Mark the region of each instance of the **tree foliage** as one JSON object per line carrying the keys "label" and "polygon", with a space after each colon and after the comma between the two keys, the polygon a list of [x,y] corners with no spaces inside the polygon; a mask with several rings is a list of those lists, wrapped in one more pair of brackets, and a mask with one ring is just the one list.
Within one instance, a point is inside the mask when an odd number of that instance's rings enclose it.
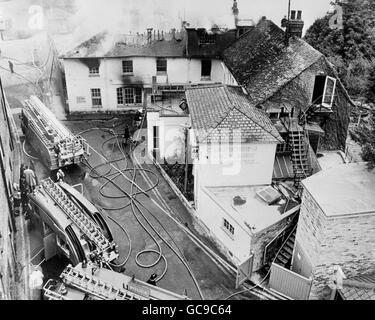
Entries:
{"label": "tree foliage", "polygon": [[[305,39],[308,43],[321,52],[335,65],[341,79],[352,97],[375,104],[375,0],[350,0],[344,2],[337,1],[335,2],[343,8],[343,29],[332,29],[329,24],[330,19],[335,13],[328,14],[324,17],[316,20],[312,26],[306,32]],[[375,168],[375,116],[372,114],[369,125],[363,125],[356,128],[354,132],[356,139],[362,146],[362,156],[364,160],[369,162],[369,168]]]}
{"label": "tree foliage", "polygon": [[345,3],[335,2],[343,7],[343,29],[332,29],[329,24],[330,19],[334,13],[328,14],[324,17],[317,20],[314,23],[306,32],[305,39],[308,43],[327,56],[330,61],[335,65],[341,78],[352,96],[357,98],[361,97],[365,97],[371,102],[375,103],[375,98],[373,92],[374,87],[375,51],[375,0],[350,0]]}

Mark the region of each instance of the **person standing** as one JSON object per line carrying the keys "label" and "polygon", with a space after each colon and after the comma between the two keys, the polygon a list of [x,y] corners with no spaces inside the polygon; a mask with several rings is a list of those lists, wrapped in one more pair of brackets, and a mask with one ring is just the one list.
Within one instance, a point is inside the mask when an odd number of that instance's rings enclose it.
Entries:
{"label": "person standing", "polygon": [[124,131],[124,145],[126,146],[127,143],[129,138],[130,138],[129,128],[127,124]]}
{"label": "person standing", "polygon": [[30,166],[26,166],[24,173],[25,178],[27,187],[29,192],[33,192],[36,186],[36,178],[35,174],[33,170],[28,167]]}
{"label": "person standing", "polygon": [[65,177],[65,176],[64,172],[60,169],[59,168],[56,174],[56,182],[63,182]]}

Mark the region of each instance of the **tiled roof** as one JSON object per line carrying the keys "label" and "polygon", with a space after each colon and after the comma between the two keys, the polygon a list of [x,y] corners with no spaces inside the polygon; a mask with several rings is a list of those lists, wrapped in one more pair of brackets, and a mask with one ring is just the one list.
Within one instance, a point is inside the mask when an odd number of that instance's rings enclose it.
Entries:
{"label": "tiled roof", "polygon": [[352,277],[348,279],[343,281],[343,287],[340,291],[344,299],[349,300],[375,300],[375,274],[370,274],[368,275],[363,275]]}
{"label": "tiled roof", "polygon": [[252,106],[240,87],[236,87],[221,85],[209,87],[193,88],[186,90],[186,96],[193,127],[197,134],[198,142],[208,141],[206,142],[218,141],[223,138],[227,138],[231,139],[235,136],[241,135],[241,142],[251,142],[274,143],[283,141],[277,130],[273,125],[268,117],[263,111]]}
{"label": "tiled roof", "polygon": [[[157,40],[158,34],[155,35],[156,39],[154,39],[154,33],[152,36],[152,41],[148,44],[147,36],[143,34],[123,35],[112,35],[104,32],[94,36],[81,44],[79,46],[63,55],[63,58],[88,58],[111,57],[143,56],[160,57],[181,57],[185,56],[186,46],[186,38],[182,32],[175,32],[175,37],[173,37],[172,33],[163,33],[163,40],[161,40]],[[159,37],[161,39],[161,33],[159,33]]]}
{"label": "tiled roof", "polygon": [[274,94],[283,86],[319,60],[323,55],[301,39],[293,37],[290,40],[289,47],[285,45],[285,32],[271,21],[267,20],[261,20],[257,26],[250,32],[246,33],[233,44],[225,50],[223,56],[226,64],[240,84],[246,87],[252,102],[256,105],[268,99]]}

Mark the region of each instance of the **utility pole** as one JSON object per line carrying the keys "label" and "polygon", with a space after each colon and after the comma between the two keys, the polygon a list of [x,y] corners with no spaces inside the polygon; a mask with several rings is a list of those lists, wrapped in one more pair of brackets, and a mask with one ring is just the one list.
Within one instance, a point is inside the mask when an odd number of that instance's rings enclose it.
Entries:
{"label": "utility pole", "polygon": [[185,170],[184,187],[184,191],[185,197],[187,194],[187,190],[188,176],[188,172],[189,156],[188,139],[188,128],[185,128]]}

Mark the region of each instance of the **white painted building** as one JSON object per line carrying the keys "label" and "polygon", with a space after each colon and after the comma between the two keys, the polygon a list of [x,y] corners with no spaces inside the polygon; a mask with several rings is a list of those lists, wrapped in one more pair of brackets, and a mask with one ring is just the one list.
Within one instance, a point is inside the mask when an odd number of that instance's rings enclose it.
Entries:
{"label": "white painted building", "polygon": [[177,34],[173,32],[159,37],[148,40],[145,35],[129,36],[119,36],[111,38],[105,34],[97,35],[63,56],[65,73],[68,104],[70,113],[120,112],[138,109],[146,104],[151,105],[151,95],[161,96],[165,92],[169,93],[183,90],[192,85],[197,85],[218,83],[237,84],[230,72],[221,59],[204,57],[200,58],[193,58],[186,55],[186,36],[184,32]]}

